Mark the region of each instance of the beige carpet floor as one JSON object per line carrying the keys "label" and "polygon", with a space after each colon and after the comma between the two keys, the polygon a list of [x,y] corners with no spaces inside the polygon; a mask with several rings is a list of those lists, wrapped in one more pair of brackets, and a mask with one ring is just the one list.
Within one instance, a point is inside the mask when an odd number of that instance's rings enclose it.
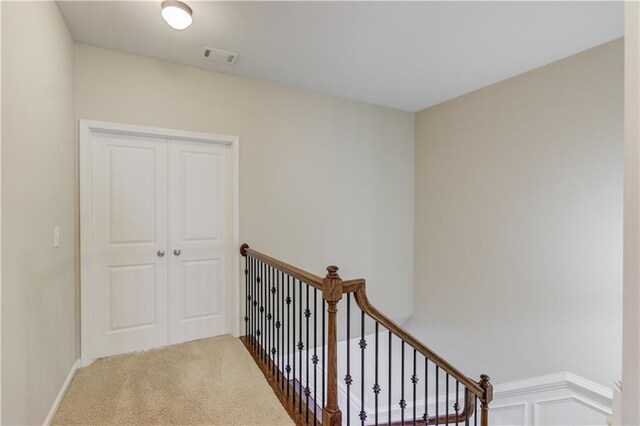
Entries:
{"label": "beige carpet floor", "polygon": [[96,425],[103,424],[146,424],[163,425],[167,424],[268,425],[289,425],[293,423],[255,363],[240,341],[230,336],[221,336],[144,352],[98,360],[90,366],[79,370],[66,393],[52,424],[58,425],[71,424]]}

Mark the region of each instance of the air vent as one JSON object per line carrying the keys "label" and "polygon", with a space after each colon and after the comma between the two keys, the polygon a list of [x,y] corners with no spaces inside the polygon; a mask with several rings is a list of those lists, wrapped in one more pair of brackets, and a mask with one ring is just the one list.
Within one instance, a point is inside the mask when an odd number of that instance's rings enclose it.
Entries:
{"label": "air vent", "polygon": [[201,57],[204,59],[225,63],[230,65],[235,63],[237,59],[238,55],[234,53],[208,47],[204,47],[202,50]]}

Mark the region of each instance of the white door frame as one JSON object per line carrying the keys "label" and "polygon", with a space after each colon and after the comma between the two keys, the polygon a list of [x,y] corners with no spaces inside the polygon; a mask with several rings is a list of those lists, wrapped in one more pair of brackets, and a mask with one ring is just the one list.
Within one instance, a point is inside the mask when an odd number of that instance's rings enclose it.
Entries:
{"label": "white door frame", "polygon": [[240,331],[240,280],[241,268],[239,258],[239,137],[194,132],[87,120],[79,120],[79,163],[80,205],[80,272],[81,366],[88,366],[94,361],[93,343],[94,341],[93,330],[92,233],[92,212],[91,163],[92,151],[91,140],[93,132],[165,138],[174,140],[227,145],[231,147],[231,188],[232,208],[231,241],[229,257],[231,269],[229,294],[233,302],[228,313],[228,323],[231,327],[231,334],[237,337]]}

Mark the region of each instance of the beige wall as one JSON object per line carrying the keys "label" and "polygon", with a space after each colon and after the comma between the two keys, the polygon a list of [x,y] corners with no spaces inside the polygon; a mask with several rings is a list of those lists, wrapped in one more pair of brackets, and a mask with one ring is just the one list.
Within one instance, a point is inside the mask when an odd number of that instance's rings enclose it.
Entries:
{"label": "beige wall", "polygon": [[[636,2],[625,2],[625,98],[624,209],[624,273],[623,310],[624,314],[623,325],[623,370],[622,375],[623,389],[622,412],[622,424],[631,426],[640,424],[640,265],[640,4]],[[618,419],[621,413],[614,413]]]}
{"label": "beige wall", "polygon": [[[75,257],[75,200],[74,179],[75,151],[73,123],[74,111],[73,84],[74,44],[54,2],[3,2],[2,9],[2,225],[2,390],[2,424],[42,424],[76,358]],[[53,230],[58,225],[61,230],[61,248],[53,249]]]}
{"label": "beige wall", "polygon": [[420,337],[468,374],[489,373],[495,383],[566,370],[609,386],[621,376],[623,101],[623,43],[620,39],[417,113],[416,123],[415,186],[415,315],[411,325]]}
{"label": "beige wall", "polygon": [[372,300],[391,315],[398,317],[411,314],[413,286],[412,263],[414,114],[310,92],[82,45],[76,45],[76,117],[80,118],[240,136],[240,240],[262,251],[318,274],[329,264],[337,264],[344,278],[366,277]]}

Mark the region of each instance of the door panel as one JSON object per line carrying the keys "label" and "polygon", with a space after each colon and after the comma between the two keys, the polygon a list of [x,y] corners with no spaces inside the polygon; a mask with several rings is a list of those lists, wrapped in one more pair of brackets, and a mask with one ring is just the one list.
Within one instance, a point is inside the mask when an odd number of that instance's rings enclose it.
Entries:
{"label": "door panel", "polygon": [[171,241],[170,328],[170,342],[175,343],[228,333],[226,301],[229,283],[228,246],[230,239],[230,215],[229,148],[225,146],[199,144],[184,142],[170,142],[170,189],[171,197],[170,210],[171,224],[170,237]]}
{"label": "door panel", "polygon": [[224,165],[219,163],[224,160],[219,153],[195,152],[183,151],[178,154],[180,158],[179,174],[176,178],[181,180],[181,198],[175,201],[181,202],[180,210],[182,214],[183,241],[215,241],[220,239],[219,235],[223,213],[220,208],[220,192],[219,171]]}
{"label": "door panel", "polygon": [[185,320],[200,319],[221,314],[220,310],[221,286],[214,286],[209,283],[221,282],[222,278],[221,259],[214,259],[212,260],[183,261],[181,265],[183,273],[182,285],[184,286],[183,293],[183,317]]}
{"label": "door panel", "polygon": [[109,295],[110,323],[109,332],[123,331],[141,327],[150,327],[155,324],[156,310],[155,303],[135,303],[136,307],[132,308],[132,303],[142,300],[155,300],[156,296],[155,285],[156,280],[154,263],[144,265],[109,267]]}
{"label": "door panel", "polygon": [[110,163],[108,192],[110,199],[109,205],[110,211],[109,233],[111,245],[126,243],[153,243],[155,239],[155,220],[156,202],[155,198],[156,178],[155,174],[156,150],[150,147],[130,146],[125,147],[112,144],[109,148]]}
{"label": "door panel", "polygon": [[94,357],[100,357],[167,345],[167,258],[157,256],[159,250],[167,250],[168,231],[167,212],[167,141],[158,139],[95,132],[92,136],[92,192],[94,312]]}

